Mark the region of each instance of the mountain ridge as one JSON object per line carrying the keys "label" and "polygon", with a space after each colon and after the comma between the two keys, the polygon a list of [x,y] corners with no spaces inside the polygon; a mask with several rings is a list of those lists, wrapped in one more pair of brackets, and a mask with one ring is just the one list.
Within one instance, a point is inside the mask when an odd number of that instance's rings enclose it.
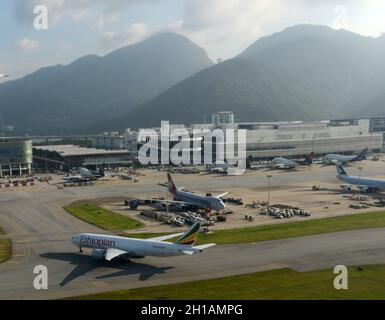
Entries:
{"label": "mountain ridge", "polygon": [[[224,110],[233,110],[240,121],[313,120],[331,119],[344,117],[361,108],[374,97],[382,93],[385,86],[385,64],[381,58],[385,53],[385,41],[380,38],[365,37],[343,30],[335,30],[327,27],[307,26],[299,37],[292,36],[288,41],[283,35],[288,32],[301,30],[301,26],[286,29],[280,34],[274,34],[274,42],[265,37],[250,46],[243,54],[202,71],[172,87],[115,122],[119,128],[123,122],[128,126],[138,127],[159,125],[161,120],[168,120],[174,123],[189,123],[201,121],[202,115]],[[259,41],[265,42],[262,46],[258,45]],[[112,121],[107,126],[112,127]],[[164,119],[166,114],[169,119]],[[280,41],[276,40],[279,35]]]}
{"label": "mountain ridge", "polygon": [[[206,52],[186,37],[171,33],[164,33],[155,35],[141,42],[115,50],[103,56],[93,55],[87,55],[79,58],[67,65],[59,65],[41,68],[36,71],[20,79],[7,82],[0,85],[0,100],[2,104],[0,111],[8,124],[14,125],[23,132],[45,133],[64,133],[79,129],[85,122],[98,121],[114,115],[118,117],[123,114],[149,100],[161,92],[191,75],[203,69],[213,65]],[[25,115],[21,119],[20,114]]]}

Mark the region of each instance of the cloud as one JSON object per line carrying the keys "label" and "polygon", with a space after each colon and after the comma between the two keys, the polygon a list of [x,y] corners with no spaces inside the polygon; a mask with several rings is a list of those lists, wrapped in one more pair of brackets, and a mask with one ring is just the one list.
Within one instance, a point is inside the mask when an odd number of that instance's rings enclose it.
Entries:
{"label": "cloud", "polygon": [[28,38],[24,37],[25,38],[20,39],[15,45],[18,50],[29,51],[35,50],[39,48],[40,47],[40,43],[38,41],[32,40]]}
{"label": "cloud", "polygon": [[26,24],[31,24],[34,18],[33,9],[36,5],[43,5],[47,6],[48,10],[50,25],[55,24],[67,17],[71,18],[75,20],[92,19],[96,20],[96,27],[103,27],[108,22],[115,22],[117,14],[123,9],[129,6],[142,4],[146,2],[153,2],[164,1],[162,0],[80,0],[14,0],[13,11],[14,17],[20,22]]}
{"label": "cloud", "polygon": [[170,30],[186,35],[212,52],[212,56],[216,58],[222,57],[226,58],[235,55],[260,37],[265,33],[265,26],[284,17],[285,9],[285,0],[225,0],[186,0],[184,11],[183,19],[173,22],[169,26]]}
{"label": "cloud", "polygon": [[102,37],[100,41],[102,46],[106,48],[112,48],[112,49],[120,47],[138,42],[142,40],[147,37],[150,33],[147,26],[142,23],[133,23],[121,32],[105,32]]}
{"label": "cloud", "polygon": [[229,58],[241,52],[252,43],[262,36],[277,32],[289,26],[302,23],[326,25],[337,29],[344,28],[360,34],[376,36],[385,30],[385,21],[382,17],[385,11],[385,1],[381,0],[225,0],[185,0],[184,14],[181,19],[171,22],[167,28],[172,31],[183,34],[199,44],[209,51],[212,58]]}
{"label": "cloud", "polygon": [[97,17],[96,18],[94,22],[94,27],[97,29],[103,29],[107,24],[114,23],[119,21],[119,17],[118,14],[114,13],[103,13],[105,14],[101,14]]}

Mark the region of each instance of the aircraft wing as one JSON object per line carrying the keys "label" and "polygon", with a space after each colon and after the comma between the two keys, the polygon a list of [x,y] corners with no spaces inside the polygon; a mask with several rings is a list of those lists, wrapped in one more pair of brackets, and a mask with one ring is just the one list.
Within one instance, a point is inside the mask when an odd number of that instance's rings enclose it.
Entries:
{"label": "aircraft wing", "polygon": [[193,248],[200,250],[204,250],[214,246],[216,246],[216,244],[212,243],[203,245],[197,246],[196,246]]}
{"label": "aircraft wing", "polygon": [[222,194],[216,196],[217,198],[221,198],[229,194],[229,192],[226,192]]}
{"label": "aircraft wing", "polygon": [[182,250],[181,252],[186,255],[193,255],[194,253],[194,251],[186,250]]}
{"label": "aircraft wing", "polygon": [[207,249],[216,245],[217,244],[211,243],[209,244],[208,244],[197,246],[191,247],[191,249],[189,249],[181,250],[182,253],[186,255],[193,255],[194,253],[203,252],[203,250]]}
{"label": "aircraft wing", "polygon": [[182,236],[185,233],[178,233],[176,234],[171,234],[163,236],[151,238],[147,240],[158,241],[164,241],[178,237]]}
{"label": "aircraft wing", "polygon": [[109,261],[113,260],[115,258],[128,253],[128,252],[123,250],[112,248],[108,248],[110,249],[107,249],[105,257],[106,260]]}
{"label": "aircraft wing", "polygon": [[197,206],[197,204],[192,202],[181,201],[169,200],[155,200],[159,202],[160,203],[164,202],[162,203],[178,204],[183,204],[188,205]]}

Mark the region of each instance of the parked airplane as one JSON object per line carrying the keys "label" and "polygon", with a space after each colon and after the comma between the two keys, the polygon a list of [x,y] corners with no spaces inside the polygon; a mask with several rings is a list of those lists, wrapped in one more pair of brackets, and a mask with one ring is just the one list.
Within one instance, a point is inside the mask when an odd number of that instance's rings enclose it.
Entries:
{"label": "parked airplane", "polygon": [[75,175],[73,176],[67,176],[63,178],[64,181],[68,183],[73,183],[88,182],[91,180],[87,178],[82,177],[84,176],[79,175]]}
{"label": "parked airplane", "polygon": [[85,178],[89,179],[94,180],[101,178],[105,176],[104,171],[102,170],[98,172],[94,172],[89,170],[85,168],[79,168],[80,175],[84,178]]}
{"label": "parked airplane", "polygon": [[271,167],[274,169],[293,169],[298,166],[312,165],[315,155],[316,154],[312,153],[309,155],[304,159],[302,160],[292,160],[280,157],[276,158],[271,161]]}
{"label": "parked airplane", "polygon": [[365,148],[361,153],[357,155],[347,156],[339,154],[329,154],[324,157],[323,162],[326,164],[344,164],[354,162],[358,162],[366,159],[366,157],[368,153],[368,148]]}
{"label": "parked airplane", "polygon": [[71,175],[66,175],[68,176],[64,177],[64,181],[70,183],[74,183],[87,182],[98,179],[104,177],[104,172],[102,171],[98,172],[100,173],[93,172],[85,168],[79,168],[79,174],[70,176]]}
{"label": "parked airplane", "polygon": [[234,165],[227,163],[229,162],[225,162],[223,163],[217,163],[213,165],[208,167],[208,171],[211,173],[225,173],[229,176],[239,176],[245,174],[246,169],[239,167],[239,163],[238,163]]}
{"label": "parked airplane", "polygon": [[233,165],[228,164],[230,163],[224,162],[226,163],[218,163],[208,166],[208,168],[207,168],[209,172],[217,173],[221,173],[226,172],[226,171],[229,167],[233,167]]}
{"label": "parked airplane", "polygon": [[123,173],[114,173],[110,175],[113,177],[118,177],[124,180],[131,180],[129,181],[135,180],[136,176],[131,174]]}
{"label": "parked airplane", "polygon": [[[91,256],[97,259],[111,261],[117,258],[127,259],[134,258],[143,258],[147,256],[164,257],[187,255],[192,255],[196,253],[201,253],[205,249],[215,246],[215,244],[209,244],[198,246],[194,246],[200,229],[200,223],[195,223],[187,232],[152,238],[150,239],[137,239],[113,236],[92,234],[84,233],[73,236],[71,241],[83,252],[81,248],[89,248],[94,249]],[[173,243],[165,241],[176,237],[180,237],[177,241]]]}
{"label": "parked airplane", "polygon": [[203,196],[205,195],[199,195],[189,192],[183,190],[183,188],[177,188],[170,174],[167,174],[168,180],[168,184],[169,192],[174,195],[174,200],[177,201],[182,202],[189,205],[193,205],[197,207],[202,208],[206,210],[213,210],[218,212],[222,211],[227,208],[221,198],[228,194],[228,192],[215,196],[209,195]]}
{"label": "parked airplane", "polygon": [[385,180],[383,179],[376,179],[361,177],[354,176],[350,176],[346,171],[340,164],[336,166],[338,174],[337,177],[341,180],[351,185],[355,185],[359,188],[361,192],[374,192],[382,190],[385,190]]}

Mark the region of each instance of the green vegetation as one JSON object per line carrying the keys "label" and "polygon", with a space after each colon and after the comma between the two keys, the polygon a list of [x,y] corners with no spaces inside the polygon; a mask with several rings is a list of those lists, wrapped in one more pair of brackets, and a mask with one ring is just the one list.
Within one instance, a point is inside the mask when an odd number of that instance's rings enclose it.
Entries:
{"label": "green vegetation", "polygon": [[0,263],[2,263],[10,259],[12,255],[12,244],[11,240],[7,239],[0,239]]}
{"label": "green vegetation", "polygon": [[[327,233],[368,228],[385,227],[385,212],[374,212],[370,213],[366,213],[311,220],[264,226],[225,230],[219,230],[212,234],[201,234],[198,239],[198,244],[212,243],[223,244],[246,243],[298,237]],[[106,230],[130,230],[143,227],[143,223],[92,204],[77,203],[65,207],[65,210],[84,221]],[[122,234],[124,236],[144,239],[164,235],[164,233],[144,233],[140,234]]]}
{"label": "green vegetation", "polygon": [[4,230],[0,227],[0,235],[4,235],[5,234]]}
{"label": "green vegetation", "polygon": [[336,276],[331,269],[327,270],[302,273],[287,269],[269,271],[252,274],[209,280],[205,280],[186,283],[119,291],[78,297],[72,299],[97,300],[101,299],[108,300],[122,299],[131,300],[176,300],[180,299],[195,300],[201,299],[206,300],[212,299],[227,300],[258,300],[269,299],[286,300],[290,299],[297,300],[306,300],[333,299],[346,300],[351,299],[374,300],[385,299],[385,266],[368,266],[359,268],[355,267],[349,268],[349,290],[334,290],[333,283]]}
{"label": "green vegetation", "polygon": [[130,230],[139,228],[144,227],[142,223],[133,219],[97,206],[93,204],[78,204],[74,203],[74,204],[64,207],[65,210],[76,217],[86,222],[108,231],[115,230]]}
{"label": "green vegetation", "polygon": [[[312,220],[297,222],[293,222],[282,224],[227,230],[219,230],[212,234],[201,234],[198,239],[198,244],[212,243],[223,244],[246,243],[272,240],[289,238],[305,236],[342,231],[381,227],[385,227],[385,212],[375,212],[371,213],[367,213]],[[129,234],[128,237],[139,238],[148,238],[158,236],[153,234]]]}

